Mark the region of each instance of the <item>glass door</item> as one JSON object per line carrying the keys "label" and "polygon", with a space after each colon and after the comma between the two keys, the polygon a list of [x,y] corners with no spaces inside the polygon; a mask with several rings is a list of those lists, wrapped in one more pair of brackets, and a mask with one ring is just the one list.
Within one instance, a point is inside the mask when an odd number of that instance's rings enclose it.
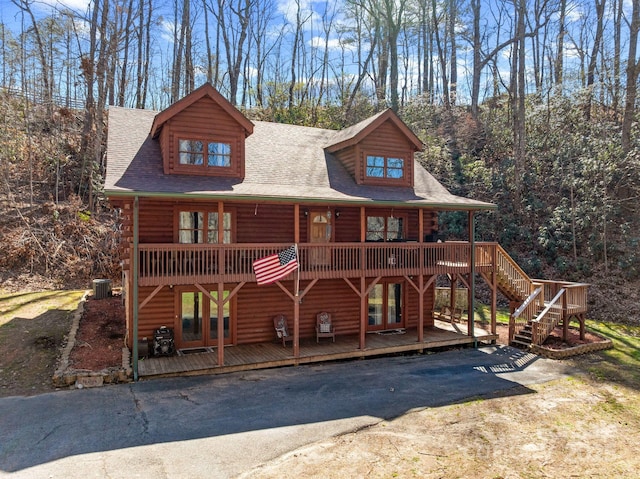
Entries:
{"label": "glass door", "polygon": [[368,299],[368,330],[372,331],[402,328],[404,324],[402,313],[403,305],[403,292],[402,283],[388,282],[376,284],[371,290]]}
{"label": "glass door", "polygon": [[[176,340],[178,348],[217,347],[218,329],[218,309],[216,303],[210,300],[200,291],[183,291],[179,292],[179,321]],[[223,310],[224,332],[225,344],[231,344],[233,340],[233,298],[224,304]],[[217,300],[218,291],[210,291],[211,297]],[[223,299],[227,299],[230,292],[225,290]]]}
{"label": "glass door", "polygon": [[184,291],[180,292],[179,319],[179,335],[177,339],[178,344],[178,348],[200,347],[204,346],[203,323],[203,306],[204,308],[203,296],[201,292]]}

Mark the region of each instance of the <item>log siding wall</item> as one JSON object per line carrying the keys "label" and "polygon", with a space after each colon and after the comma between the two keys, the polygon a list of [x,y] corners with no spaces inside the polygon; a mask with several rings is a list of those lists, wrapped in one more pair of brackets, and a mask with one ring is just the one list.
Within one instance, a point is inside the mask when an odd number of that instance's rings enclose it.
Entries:
{"label": "log siding wall", "polygon": [[[274,340],[272,317],[279,313],[287,314],[293,327],[293,301],[276,285],[258,286],[254,283],[246,283],[236,295],[234,316],[236,345]],[[333,315],[338,334],[357,334],[360,327],[360,299],[343,279],[319,280],[310,290],[300,306],[300,338],[314,337],[315,331],[315,314],[326,310]],[[285,243],[295,241],[294,205],[225,202],[224,211],[233,211],[235,243]],[[176,218],[179,211],[217,211],[218,203],[214,201],[185,201],[141,198],[139,202],[139,243],[169,244],[177,242]],[[164,325],[180,328],[177,290],[182,288],[164,286],[139,311],[139,338],[151,337],[154,330]],[[335,242],[360,242],[360,207],[346,206],[331,206]],[[132,227],[132,201],[123,201],[116,204],[121,208],[123,257],[128,258],[133,242]],[[416,328],[418,315],[418,294],[402,277],[395,279],[404,283],[405,301],[405,327]],[[323,209],[314,205],[301,205],[299,209],[300,242],[308,242],[308,218],[304,210]],[[407,238],[418,240],[418,210],[402,209],[408,217]],[[433,324],[433,291],[429,290],[425,295],[424,308],[425,327]],[[436,228],[437,216],[434,211],[424,211],[425,234]],[[151,286],[141,286],[139,290],[139,304],[143,303],[156,289]],[[372,214],[390,214],[401,210],[371,209]],[[128,278],[132,278],[130,261],[126,261],[124,266]],[[205,288],[214,291],[218,286],[214,284],[203,284]],[[284,281],[283,285],[293,292],[293,283]],[[301,281],[301,291],[305,288],[309,281]],[[225,284],[226,289],[234,288],[236,284]],[[132,326],[129,320],[129,338],[131,338]],[[340,217],[335,217],[335,210],[340,211]],[[368,285],[374,278],[367,278]]]}
{"label": "log siding wall", "polygon": [[[164,174],[177,174],[184,173],[194,175],[244,177],[244,146],[245,130],[236,122],[216,103],[208,97],[204,97],[197,102],[180,112],[166,122],[160,134],[160,142],[163,158]],[[187,139],[217,141],[231,144],[231,167],[212,167],[183,165],[179,164],[177,149],[178,139]],[[204,160],[206,164],[206,151]]]}

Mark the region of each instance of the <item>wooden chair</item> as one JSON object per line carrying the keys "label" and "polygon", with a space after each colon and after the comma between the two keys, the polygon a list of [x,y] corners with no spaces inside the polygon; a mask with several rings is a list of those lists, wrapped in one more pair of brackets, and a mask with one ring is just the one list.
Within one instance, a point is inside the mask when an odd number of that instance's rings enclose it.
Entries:
{"label": "wooden chair", "polygon": [[286,342],[289,341],[293,342],[294,337],[288,331],[287,317],[283,314],[277,314],[273,319],[274,328],[276,333],[277,338],[282,340],[283,346],[286,347]]}
{"label": "wooden chair", "polygon": [[316,321],[316,337],[318,344],[321,337],[331,337],[335,343],[335,331],[331,321],[331,317],[330,313],[326,312],[321,312],[317,314]]}

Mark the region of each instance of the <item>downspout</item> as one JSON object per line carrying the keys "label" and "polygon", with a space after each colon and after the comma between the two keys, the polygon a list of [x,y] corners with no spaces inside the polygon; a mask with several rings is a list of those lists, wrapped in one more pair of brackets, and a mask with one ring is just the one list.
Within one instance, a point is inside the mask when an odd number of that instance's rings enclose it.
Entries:
{"label": "downspout", "polygon": [[475,229],[474,212],[469,210],[469,234],[471,247],[470,256],[470,283],[469,281],[470,288],[469,321],[469,335],[473,337],[474,341],[474,348],[477,348],[478,344],[475,334],[474,319],[475,321],[475,282],[476,266],[475,235]]}
{"label": "downspout", "polygon": [[132,267],[133,271],[132,278],[132,294],[133,316],[133,332],[132,345],[133,355],[132,364],[134,381],[138,381],[138,331],[139,327],[138,308],[139,297],[138,284],[139,266],[138,268],[139,254],[139,199],[136,195],[134,198],[133,223],[133,250]]}

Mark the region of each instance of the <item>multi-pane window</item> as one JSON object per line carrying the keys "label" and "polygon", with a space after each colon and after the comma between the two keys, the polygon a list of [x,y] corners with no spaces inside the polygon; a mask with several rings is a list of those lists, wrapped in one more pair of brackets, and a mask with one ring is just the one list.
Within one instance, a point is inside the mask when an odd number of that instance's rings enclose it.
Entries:
{"label": "multi-pane window", "polygon": [[404,176],[404,158],[371,155],[367,155],[366,173],[367,177],[374,178],[379,178],[402,179]]}
{"label": "multi-pane window", "polygon": [[[179,163],[182,165],[193,165],[198,166],[205,165],[209,167],[231,167],[231,146],[229,143],[217,142],[211,142],[199,140],[181,139],[178,142],[178,149]],[[205,160],[205,151],[206,153],[206,163]]]}
{"label": "multi-pane window", "polygon": [[404,239],[404,217],[384,216],[367,216],[367,230],[366,237],[367,241],[391,241]]}
{"label": "multi-pane window", "polygon": [[[180,211],[178,221],[178,239],[180,243],[218,243],[218,212],[212,212]],[[232,239],[232,217],[230,212],[224,212],[223,217],[223,243],[231,243]]]}

